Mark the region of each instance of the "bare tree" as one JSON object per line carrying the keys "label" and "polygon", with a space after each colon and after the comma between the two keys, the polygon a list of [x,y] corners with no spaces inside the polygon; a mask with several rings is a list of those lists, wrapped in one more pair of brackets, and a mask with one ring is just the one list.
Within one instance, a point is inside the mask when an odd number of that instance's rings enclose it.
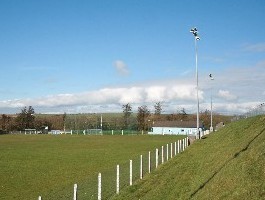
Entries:
{"label": "bare tree", "polygon": [[128,103],[122,106],[124,115],[124,126],[127,130],[128,129],[129,123],[129,119],[132,113],[132,108],[130,104]]}
{"label": "bare tree", "polygon": [[138,130],[147,130],[148,128],[148,120],[147,122],[149,115],[150,117],[150,111],[146,105],[143,106],[139,107],[138,108],[137,118],[138,126]]}
{"label": "bare tree", "polygon": [[181,120],[186,120],[188,116],[186,112],[185,108],[182,108],[179,113]]}
{"label": "bare tree", "polygon": [[156,119],[159,119],[161,115],[162,111],[162,107],[161,102],[156,102],[154,106],[155,111],[154,114]]}

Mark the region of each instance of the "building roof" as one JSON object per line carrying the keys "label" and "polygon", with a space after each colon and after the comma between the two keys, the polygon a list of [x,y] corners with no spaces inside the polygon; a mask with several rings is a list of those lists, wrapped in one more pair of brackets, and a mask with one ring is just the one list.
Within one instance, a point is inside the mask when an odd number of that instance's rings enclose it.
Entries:
{"label": "building roof", "polygon": [[[197,126],[197,121],[156,121],[153,123],[153,127],[170,127],[187,128],[196,128]],[[202,127],[202,124],[200,124],[200,127]]]}

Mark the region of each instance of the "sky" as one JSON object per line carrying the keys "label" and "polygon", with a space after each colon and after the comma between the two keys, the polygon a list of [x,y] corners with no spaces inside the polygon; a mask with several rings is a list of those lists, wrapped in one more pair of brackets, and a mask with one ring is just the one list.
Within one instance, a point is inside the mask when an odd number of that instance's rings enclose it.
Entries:
{"label": "sky", "polygon": [[[196,83],[195,46],[194,37],[190,32],[190,28],[197,27],[201,41],[197,41],[198,71],[200,111],[210,110],[211,96],[213,104],[213,111],[222,114],[242,114],[256,107],[265,101],[265,28],[264,24],[265,12],[265,0],[203,0],[199,1],[191,0],[111,0],[38,0],[0,0],[0,7],[0,113],[19,113],[24,106],[33,106],[36,113],[89,113],[122,112],[122,105],[130,103],[135,113],[139,106],[146,105],[153,113],[155,102],[161,102],[163,113],[175,113],[184,108],[187,113],[195,113],[197,108],[196,89]],[[209,74],[213,74],[214,80],[209,79]]]}

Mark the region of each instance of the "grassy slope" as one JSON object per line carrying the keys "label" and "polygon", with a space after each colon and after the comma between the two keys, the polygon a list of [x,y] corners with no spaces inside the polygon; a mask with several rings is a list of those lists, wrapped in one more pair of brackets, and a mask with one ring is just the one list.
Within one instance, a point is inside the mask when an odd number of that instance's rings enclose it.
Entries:
{"label": "grassy slope", "polygon": [[160,167],[154,172],[132,186],[123,190],[119,196],[115,196],[113,199],[178,199],[261,199],[265,199],[265,116],[254,117],[230,124],[221,130],[208,136],[207,138],[196,142],[185,151]]}
{"label": "grassy slope", "polygon": [[[96,181],[98,172],[112,173],[115,174],[115,169],[117,164],[128,163],[129,159],[137,158],[141,154],[147,154],[147,152],[167,143],[170,141],[175,141],[180,137],[172,136],[150,136],[146,135],[130,136],[109,136],[57,135],[2,135],[0,138],[0,199],[36,199],[40,195],[45,199],[72,199],[72,191],[74,182],[80,184],[80,192],[83,186],[84,194],[91,191],[84,190],[89,188],[87,181]],[[104,175],[105,180],[107,175]]]}

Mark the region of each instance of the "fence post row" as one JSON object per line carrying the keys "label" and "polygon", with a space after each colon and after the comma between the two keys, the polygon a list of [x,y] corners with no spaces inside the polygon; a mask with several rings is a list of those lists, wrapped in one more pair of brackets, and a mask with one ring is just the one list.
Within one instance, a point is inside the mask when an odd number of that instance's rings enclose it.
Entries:
{"label": "fence post row", "polygon": [[[184,151],[187,146],[188,148],[188,138],[184,138],[184,139],[178,141],[174,143],[174,154],[176,157],[176,154],[182,152],[180,151]],[[116,184],[116,194],[119,194],[120,184],[120,170],[119,165],[117,165]],[[101,173],[99,173],[98,176],[98,200],[101,200],[102,196],[102,186]],[[144,156],[140,155],[140,179],[144,178],[143,177],[143,157]],[[130,172],[129,183],[131,187],[133,180],[132,160],[130,160]],[[156,148],[155,155],[155,163],[157,169],[159,162],[159,152],[158,148]],[[148,172],[151,173],[151,153],[149,150],[148,155]],[[74,184],[74,189],[73,200],[77,200],[77,184]],[[161,151],[161,162],[163,165],[164,161],[164,146],[162,146]],[[168,162],[169,156],[169,146],[167,143],[166,148],[166,158]],[[171,159],[173,155],[173,143],[171,143],[170,153]],[[39,195],[38,200],[40,200],[43,198],[40,196]],[[113,132],[112,130],[112,134],[113,136]],[[72,130],[71,133],[72,135]]]}

